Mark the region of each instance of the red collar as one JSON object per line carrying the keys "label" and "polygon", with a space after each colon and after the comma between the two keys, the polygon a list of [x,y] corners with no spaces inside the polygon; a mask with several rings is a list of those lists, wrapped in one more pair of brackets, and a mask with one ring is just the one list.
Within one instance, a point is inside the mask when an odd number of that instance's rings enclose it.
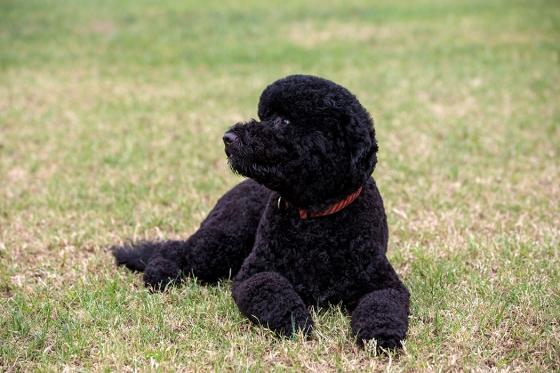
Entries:
{"label": "red collar", "polygon": [[[363,190],[363,186],[361,186],[356,190],[350,194],[342,200],[334,203],[324,210],[318,212],[314,212],[301,208],[297,208],[299,213],[300,218],[303,220],[310,218],[322,217],[333,214],[345,208],[357,199]],[[278,199],[278,208],[280,209],[289,207],[289,203],[285,199],[280,196]]]}

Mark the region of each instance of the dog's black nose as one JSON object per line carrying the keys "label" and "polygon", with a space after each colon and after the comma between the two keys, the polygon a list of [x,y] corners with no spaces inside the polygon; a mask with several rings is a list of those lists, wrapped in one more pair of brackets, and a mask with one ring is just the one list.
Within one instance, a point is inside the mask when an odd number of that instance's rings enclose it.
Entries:
{"label": "dog's black nose", "polygon": [[223,137],[224,144],[227,146],[234,142],[238,139],[237,135],[236,135],[232,132],[226,132]]}

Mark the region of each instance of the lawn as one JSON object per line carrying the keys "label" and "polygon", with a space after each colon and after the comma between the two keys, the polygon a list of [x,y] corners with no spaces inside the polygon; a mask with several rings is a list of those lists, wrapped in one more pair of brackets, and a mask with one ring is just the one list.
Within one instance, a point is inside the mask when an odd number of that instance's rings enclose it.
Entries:
{"label": "lawn", "polygon": [[[60,370],[172,370],[299,371],[508,369],[522,371],[560,371],[560,4],[556,1],[439,0],[435,1],[218,1],[145,0],[99,1],[0,0],[0,371]],[[351,337],[348,317],[338,308],[317,311],[313,339],[278,339],[264,329],[251,326],[238,312],[229,293],[229,281],[207,288],[190,279],[184,286],[154,295],[143,288],[140,276],[115,267],[106,247],[127,239],[189,237],[219,197],[241,179],[229,171],[221,142],[222,134],[233,122],[256,116],[258,95],[269,82],[291,73],[309,73],[329,78],[353,90],[375,119],[380,152],[374,175],[385,201],[390,227],[389,257],[412,293],[409,337],[402,352],[381,355],[357,347]]]}

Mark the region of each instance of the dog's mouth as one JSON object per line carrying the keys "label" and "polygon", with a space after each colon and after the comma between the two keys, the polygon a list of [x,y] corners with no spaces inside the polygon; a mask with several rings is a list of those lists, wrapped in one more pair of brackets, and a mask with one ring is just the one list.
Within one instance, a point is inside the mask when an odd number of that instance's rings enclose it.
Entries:
{"label": "dog's mouth", "polygon": [[246,151],[243,146],[238,146],[234,147],[227,147],[225,151],[230,169],[235,173],[252,179],[274,190],[280,187],[276,181],[283,172],[279,168],[279,163],[268,161],[264,162],[255,158],[254,155]]}
{"label": "dog's mouth", "polygon": [[238,152],[231,149],[227,149],[226,152],[228,163],[233,172],[248,177],[257,179],[269,175],[274,174],[276,169],[277,165],[273,163],[264,163],[256,160],[248,154],[244,154],[242,151]]}

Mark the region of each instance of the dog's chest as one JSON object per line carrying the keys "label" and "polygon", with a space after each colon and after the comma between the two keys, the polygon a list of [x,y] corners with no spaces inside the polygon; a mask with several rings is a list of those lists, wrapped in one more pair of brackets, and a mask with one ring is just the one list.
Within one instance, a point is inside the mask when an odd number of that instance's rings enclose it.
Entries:
{"label": "dog's chest", "polygon": [[291,282],[298,293],[309,303],[319,304],[337,302],[344,299],[333,299],[332,295],[344,294],[349,285],[368,281],[366,277],[361,275],[366,273],[366,269],[374,255],[373,248],[360,247],[360,242],[364,241],[363,235],[369,235],[364,231],[360,232],[359,228],[352,224],[351,219],[346,219],[343,213],[336,216],[305,220],[300,219],[296,214],[274,210],[270,210],[274,206],[269,206],[265,214],[265,220],[267,224],[262,224],[259,228],[256,245],[257,249],[257,256],[263,256],[261,263],[267,263],[268,270],[279,272]]}
{"label": "dog's chest", "polygon": [[277,203],[278,196],[276,192],[271,195],[261,218],[256,234],[253,250],[245,262],[238,276],[240,280],[260,272],[270,271],[277,272],[287,278],[307,304],[322,304],[342,302],[349,303],[356,300],[356,296],[371,288],[375,275],[374,265],[377,256],[386,254],[388,235],[385,213],[382,200],[372,180],[366,184],[361,197],[339,212],[326,216],[305,220],[300,218],[296,209],[280,209]]}

